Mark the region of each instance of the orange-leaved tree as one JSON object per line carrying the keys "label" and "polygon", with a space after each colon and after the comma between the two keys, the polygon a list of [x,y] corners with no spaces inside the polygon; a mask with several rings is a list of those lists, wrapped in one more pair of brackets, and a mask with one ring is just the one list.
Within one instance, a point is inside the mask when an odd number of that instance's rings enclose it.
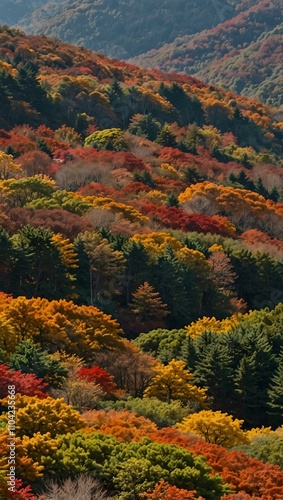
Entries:
{"label": "orange-leaved tree", "polygon": [[51,351],[65,350],[67,353],[85,356],[90,355],[94,351],[104,348],[111,349],[123,348],[122,332],[116,320],[93,306],[77,306],[72,301],[62,300],[49,302],[47,299],[18,297],[7,302],[7,306],[0,314],[0,348],[11,353],[15,351],[17,344],[23,340],[29,340],[40,343],[42,347]]}
{"label": "orange-leaved tree", "polygon": [[144,437],[157,430],[157,425],[150,420],[142,416],[137,416],[135,413],[125,409],[115,411],[117,410],[112,410],[106,411],[102,410],[98,411],[90,410],[82,415],[83,418],[92,429],[96,429],[106,434],[111,434],[120,441],[131,442],[140,440]]}
{"label": "orange-leaved tree", "polygon": [[159,292],[156,292],[153,286],[151,286],[148,282],[144,282],[143,284],[138,287],[136,291],[132,294],[133,298],[131,303],[129,305],[140,325],[140,329],[149,330],[160,327],[164,326],[164,318],[170,313],[167,309],[167,304],[163,303],[160,296]]}
{"label": "orange-leaved tree", "polygon": [[160,481],[162,482],[157,483],[154,489],[150,492],[143,494],[143,498],[154,500],[190,500],[194,499],[203,500],[203,497],[196,496],[196,491],[194,490],[191,491],[173,486],[165,481]]}

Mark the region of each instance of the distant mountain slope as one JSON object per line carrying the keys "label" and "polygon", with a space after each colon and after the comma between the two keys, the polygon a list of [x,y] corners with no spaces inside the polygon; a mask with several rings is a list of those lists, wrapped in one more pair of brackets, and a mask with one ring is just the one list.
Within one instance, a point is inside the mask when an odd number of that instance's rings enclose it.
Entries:
{"label": "distant mountain slope", "polygon": [[47,4],[49,0],[1,0],[0,19],[0,24],[14,24],[18,22],[26,15],[30,14],[35,10]]}
{"label": "distant mountain slope", "polygon": [[[174,2],[167,0],[145,0],[141,2],[136,0],[110,0],[106,1],[96,0],[86,0],[82,3],[71,0],[61,0],[60,2],[54,1],[44,2],[40,8],[19,21],[17,25],[28,33],[48,35],[102,52],[112,57],[129,58],[173,41],[177,37],[195,33],[212,27],[234,16],[237,2],[233,0],[212,0],[178,0]],[[246,0],[240,4],[245,7]]]}
{"label": "distant mountain slope", "polygon": [[141,2],[134,0],[85,0],[81,2],[70,0],[1,0],[0,22],[14,25],[30,34],[42,34],[50,36],[104,53],[108,56],[127,60],[132,63],[147,68],[157,68],[167,72],[185,72],[209,83],[218,85],[249,97],[255,97],[273,106],[283,106],[282,85],[282,26],[283,0],[177,0],[173,3],[168,0],[145,0]]}
{"label": "distant mountain slope", "polygon": [[[217,84],[248,96],[256,96],[275,105],[282,104],[280,90],[282,59],[282,23],[283,4],[282,0],[260,2],[214,28],[192,36],[179,37],[172,43],[164,46],[158,50],[153,50],[130,61],[148,68],[156,67],[166,71],[183,71],[196,76],[208,82]],[[272,95],[270,99],[270,90]]]}
{"label": "distant mountain slope", "polygon": [[282,63],[283,57],[283,22],[282,24],[256,42],[251,44],[246,48],[239,51],[233,56],[232,53],[222,59],[213,62],[202,71],[197,72],[197,76],[202,79],[236,92],[241,93],[249,97],[255,97],[271,105],[278,106],[283,106],[283,67]]}

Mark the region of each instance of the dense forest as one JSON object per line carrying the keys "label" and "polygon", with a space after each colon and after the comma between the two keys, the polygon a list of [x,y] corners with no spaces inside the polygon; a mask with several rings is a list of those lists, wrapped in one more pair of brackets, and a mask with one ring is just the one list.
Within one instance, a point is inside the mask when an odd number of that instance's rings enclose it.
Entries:
{"label": "dense forest", "polygon": [[[142,69],[54,39],[27,35],[3,25],[0,29],[0,395],[0,491],[4,500],[82,500],[155,500],[281,500],[283,493],[283,329],[283,123],[274,108],[207,84],[189,76]],[[16,483],[8,482],[8,387],[15,386],[16,426]]]}
{"label": "dense forest", "polygon": [[179,36],[172,42],[131,59],[136,64],[149,68],[153,67],[168,71],[186,72],[210,83],[218,85],[249,97],[255,97],[271,105],[282,106],[283,102],[282,91],[282,11],[283,7],[282,0],[259,1],[232,17],[214,27],[191,36]]}
{"label": "dense forest", "polygon": [[126,59],[139,66],[173,72],[185,72],[207,82],[264,102],[277,107],[283,105],[282,88],[282,0],[200,0],[178,0],[173,3],[167,0],[150,2],[147,0],[143,2],[119,0],[106,1],[102,0],[87,0],[82,3],[71,0],[1,0],[0,23],[12,25],[29,33],[51,36],[69,42],[77,44],[119,59]]}
{"label": "dense forest", "polygon": [[48,0],[2,0],[1,2],[0,23],[6,23],[11,25],[16,23],[26,16],[31,14],[37,9],[46,5]]}
{"label": "dense forest", "polygon": [[[65,41],[82,45],[93,50],[102,52],[111,57],[124,58],[132,57],[152,49],[161,47],[164,43],[173,42],[176,37],[195,33],[210,28],[231,17],[235,11],[235,7],[225,0],[219,5],[219,1],[201,0],[201,4],[196,0],[177,0],[173,3],[168,0],[145,0],[141,2],[134,0],[129,1],[123,0],[86,0],[82,2],[75,2],[71,0],[49,1],[39,0],[31,7],[28,0],[21,0],[22,7],[26,14],[16,18],[11,22],[31,34],[42,34],[58,38]],[[3,23],[10,23],[10,19],[4,19],[0,20]]]}

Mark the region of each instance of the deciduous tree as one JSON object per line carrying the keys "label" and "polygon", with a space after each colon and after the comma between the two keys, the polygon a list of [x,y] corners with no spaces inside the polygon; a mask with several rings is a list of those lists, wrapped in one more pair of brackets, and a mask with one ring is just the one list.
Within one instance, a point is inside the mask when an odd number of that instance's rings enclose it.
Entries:
{"label": "deciduous tree", "polygon": [[157,430],[157,426],[150,420],[142,416],[137,416],[134,412],[124,409],[116,411],[117,410],[102,411],[104,410],[96,411],[89,411],[83,414],[82,416],[89,426],[106,434],[111,434],[119,441],[127,442],[140,441],[145,436]]}
{"label": "deciduous tree", "polygon": [[31,437],[38,432],[44,434],[48,432],[53,439],[58,434],[64,434],[68,432],[73,432],[85,426],[85,423],[82,419],[79,413],[70,406],[65,403],[63,399],[54,399],[50,397],[42,399],[35,397],[22,396],[18,395],[16,400],[17,414],[16,431],[17,435],[21,437],[25,435]]}
{"label": "deciduous tree", "polygon": [[233,420],[232,416],[220,411],[203,410],[201,412],[190,415],[184,419],[182,423],[176,425],[181,431],[195,434],[203,438],[207,442],[221,445],[230,448],[237,445],[247,443],[248,440],[244,432],[241,427],[244,421],[237,419]]}
{"label": "deciduous tree", "polygon": [[166,366],[161,365],[156,370],[156,375],[152,380],[145,392],[145,396],[150,397],[156,397],[169,403],[173,400],[178,399],[184,403],[187,403],[191,401],[198,403],[202,406],[205,406],[206,395],[205,394],[205,390],[199,388],[192,384],[194,376],[185,368],[186,364],[182,361],[173,360]]}
{"label": "deciduous tree", "polygon": [[80,379],[83,379],[98,384],[106,394],[114,393],[117,387],[113,380],[113,376],[101,367],[97,366],[93,366],[89,368],[87,367],[82,367],[78,370],[77,375]]}
{"label": "deciduous tree", "polygon": [[203,497],[195,497],[196,491],[190,491],[172,486],[168,482],[162,481],[156,485],[152,492],[145,493],[142,497],[154,500],[189,500],[198,498],[199,500]]}
{"label": "deciduous tree", "polygon": [[15,163],[12,155],[8,154],[5,153],[1,151],[0,154],[0,180],[5,180],[11,178],[15,178],[21,176],[23,173],[22,169],[20,164]]}

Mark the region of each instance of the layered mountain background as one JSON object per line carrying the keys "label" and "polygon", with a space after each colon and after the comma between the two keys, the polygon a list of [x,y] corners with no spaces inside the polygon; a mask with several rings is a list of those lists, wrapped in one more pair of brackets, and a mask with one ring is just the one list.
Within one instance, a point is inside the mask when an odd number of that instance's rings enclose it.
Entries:
{"label": "layered mountain background", "polygon": [[235,14],[235,8],[224,1],[218,7],[219,1],[202,0],[202,6],[195,0],[178,0],[173,3],[168,0],[158,1],[145,0],[144,2],[121,0],[100,1],[96,0],[87,0],[83,2],[75,2],[71,0],[62,0],[56,1],[38,0],[31,2],[25,0],[4,1],[8,2],[0,17],[0,23],[16,24],[28,33],[41,34],[52,36],[105,53],[110,57],[125,58],[134,57],[150,50],[162,47],[165,43],[172,42],[178,37],[197,33],[205,29],[209,29],[230,18]]}
{"label": "layered mountain background", "polygon": [[14,25],[29,33],[46,35],[102,52],[111,57],[129,60],[133,63],[146,68],[158,68],[168,72],[184,72],[195,76],[209,83],[215,84],[250,97],[255,97],[274,106],[281,106],[283,102],[283,94],[280,88],[282,83],[282,0],[267,0],[259,2],[255,0],[230,1],[222,0],[178,0],[173,3],[168,1],[146,0],[142,2],[119,0],[106,1],[94,0],[86,0],[82,3],[71,0],[50,1],[46,0],[4,0],[4,5],[0,15],[0,23]]}

